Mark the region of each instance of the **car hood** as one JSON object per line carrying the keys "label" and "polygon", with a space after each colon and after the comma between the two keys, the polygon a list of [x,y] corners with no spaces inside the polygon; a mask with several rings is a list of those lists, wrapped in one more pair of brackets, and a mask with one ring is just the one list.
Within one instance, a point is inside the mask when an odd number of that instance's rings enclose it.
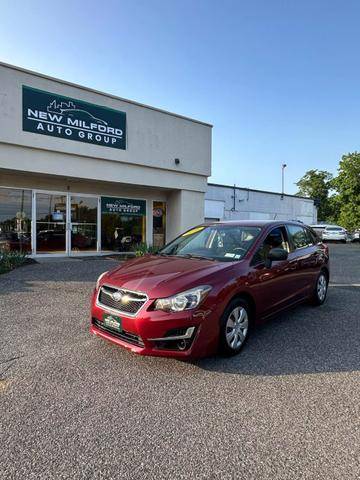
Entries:
{"label": "car hood", "polygon": [[228,269],[233,269],[234,263],[230,262],[222,262],[207,260],[175,257],[155,256],[145,256],[140,258],[126,262],[114,270],[110,271],[103,279],[103,283],[135,291],[145,292],[151,298],[165,297],[172,295],[199,285],[207,284],[214,285],[218,272]]}

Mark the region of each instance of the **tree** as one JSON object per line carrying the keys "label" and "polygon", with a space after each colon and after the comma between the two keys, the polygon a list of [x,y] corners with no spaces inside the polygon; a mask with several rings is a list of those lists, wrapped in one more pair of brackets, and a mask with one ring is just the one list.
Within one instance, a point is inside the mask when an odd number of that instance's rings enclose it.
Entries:
{"label": "tree", "polygon": [[325,220],[331,224],[337,224],[339,221],[339,214],[341,205],[341,201],[338,194],[332,194],[328,199],[329,205],[328,214]]}
{"label": "tree", "polygon": [[339,223],[348,230],[352,230],[356,228],[360,228],[360,153],[354,152],[343,156],[339,164],[338,172],[338,176],[331,182],[333,187],[338,192],[339,208]]}
{"label": "tree", "polygon": [[333,204],[336,203],[329,200],[329,191],[331,190],[333,177],[331,173],[323,170],[312,169],[306,172],[304,176],[296,183],[298,189],[297,195],[309,197],[317,200],[319,205],[318,210],[318,221],[325,221],[336,216],[336,212],[333,211]]}

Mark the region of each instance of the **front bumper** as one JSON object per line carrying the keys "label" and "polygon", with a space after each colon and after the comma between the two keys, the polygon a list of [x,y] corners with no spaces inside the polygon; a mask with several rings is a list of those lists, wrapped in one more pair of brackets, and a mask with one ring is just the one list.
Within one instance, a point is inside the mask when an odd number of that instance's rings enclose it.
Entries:
{"label": "front bumper", "polygon": [[147,302],[136,317],[131,317],[119,312],[117,315],[121,318],[122,326],[122,333],[111,331],[103,326],[103,314],[116,314],[112,310],[96,304],[96,296],[94,291],[91,313],[91,323],[90,332],[98,336],[138,354],[143,355],[163,356],[181,358],[197,358],[213,354],[217,349],[219,329],[218,314],[210,309],[202,309],[171,313],[160,311],[148,310],[151,302]]}

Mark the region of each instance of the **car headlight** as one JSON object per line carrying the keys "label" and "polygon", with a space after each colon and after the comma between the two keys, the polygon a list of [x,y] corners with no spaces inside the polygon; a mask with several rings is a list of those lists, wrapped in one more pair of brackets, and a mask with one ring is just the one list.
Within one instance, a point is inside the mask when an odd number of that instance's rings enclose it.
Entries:
{"label": "car headlight", "polygon": [[212,287],[207,285],[203,285],[180,293],[170,297],[157,299],[155,303],[155,309],[158,310],[177,312],[192,309],[198,306],[205,297],[208,294]]}
{"label": "car headlight", "polygon": [[98,278],[96,282],[96,291],[99,288],[101,279],[109,272],[107,271],[106,271],[102,273]]}

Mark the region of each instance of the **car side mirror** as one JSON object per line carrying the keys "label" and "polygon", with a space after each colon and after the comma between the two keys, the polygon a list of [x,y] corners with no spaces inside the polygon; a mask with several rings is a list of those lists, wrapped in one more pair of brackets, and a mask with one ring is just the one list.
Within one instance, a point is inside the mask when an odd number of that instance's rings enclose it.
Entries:
{"label": "car side mirror", "polygon": [[273,261],[282,261],[287,260],[288,256],[288,252],[285,249],[281,248],[272,248],[269,252],[266,259],[265,264],[266,267],[269,268],[271,267]]}

